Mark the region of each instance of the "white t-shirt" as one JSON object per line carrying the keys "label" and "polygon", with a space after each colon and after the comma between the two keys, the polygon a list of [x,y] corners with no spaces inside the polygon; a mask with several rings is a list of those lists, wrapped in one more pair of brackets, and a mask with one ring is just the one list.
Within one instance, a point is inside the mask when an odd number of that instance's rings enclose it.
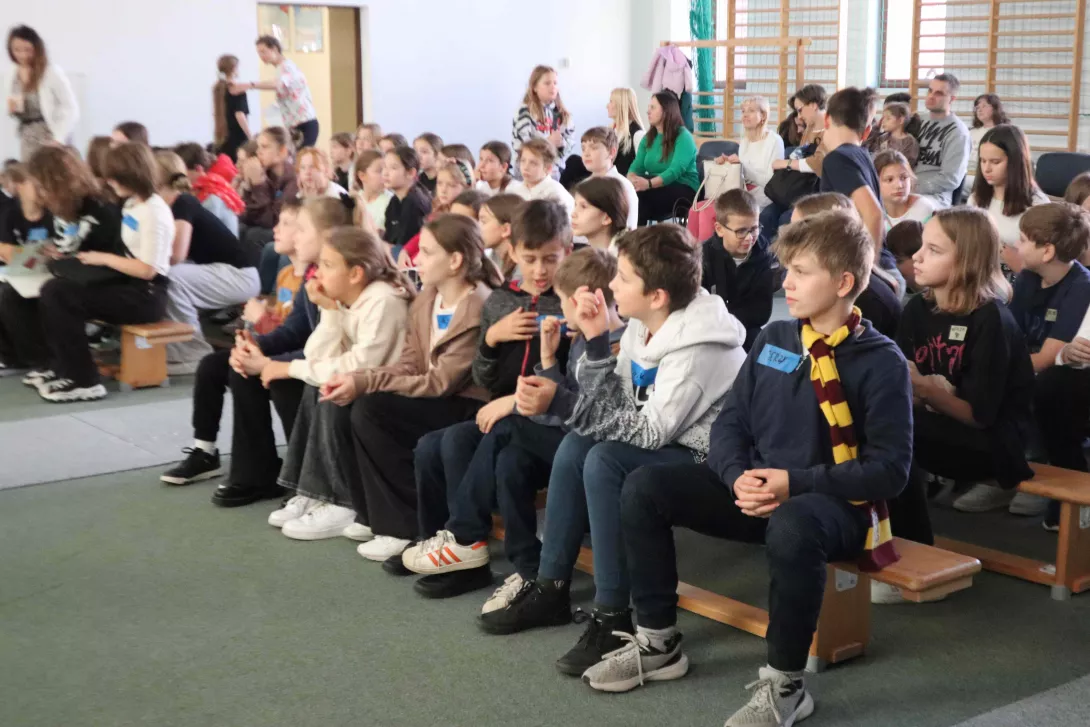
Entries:
{"label": "white t-shirt", "polygon": [[433,307],[433,311],[431,319],[431,326],[430,347],[433,351],[437,344],[445,335],[450,326],[457,305],[448,307],[442,305],[442,301],[441,296],[436,295]]}
{"label": "white t-shirt", "polygon": [[508,186],[503,189],[496,189],[492,188],[488,181],[478,180],[474,186],[474,189],[490,197],[500,194],[511,192],[511,187],[514,183],[514,180],[508,182]]}
{"label": "white t-shirt", "polygon": [[175,233],[174,218],[169,205],[157,194],[153,195],[143,202],[132,196],[125,203],[122,210],[123,216],[121,231],[122,240],[134,257],[155,269],[161,275],[168,275]]}
{"label": "white t-shirt", "polygon": [[[336,182],[330,181],[327,186],[324,192],[321,196],[331,198],[340,199],[342,195],[347,194],[346,190]],[[302,190],[297,192],[297,198],[302,200],[307,198]]]}
{"label": "white t-shirt", "polygon": [[385,215],[386,209],[393,195],[389,190],[385,190],[379,195],[369,202],[365,198],[362,189],[359,193],[359,199],[368,211],[377,229],[383,229],[385,222]]}
{"label": "white t-shirt", "polygon": [[[1003,201],[993,197],[992,201],[986,211],[996,225],[999,233],[1000,241],[1004,244],[1010,246],[1016,246],[1020,239],[1020,230],[1019,226],[1022,214],[1007,216],[1003,214]],[[1032,206],[1047,204],[1051,201],[1039,189],[1034,189]],[[978,206],[973,195],[968,202],[972,206]]]}
{"label": "white t-shirt", "polygon": [[934,215],[935,209],[935,204],[933,200],[925,196],[917,196],[917,200],[910,206],[902,216],[898,217],[894,217],[885,212],[885,230],[888,232],[892,227],[901,222],[907,220],[913,220],[921,223],[925,223]]}
{"label": "white t-shirt", "polygon": [[777,159],[783,159],[785,149],[782,137],[770,130],[766,129],[765,137],[758,141],[750,141],[744,137],[740,142],[738,155],[741,162],[746,183],[756,185],[750,192],[757,200],[762,209],[771,203],[764,191],[765,186],[773,175],[772,162]]}
{"label": "white t-shirt", "polygon": [[635,229],[638,225],[638,206],[639,202],[637,193],[631,181],[619,173],[614,165],[604,176],[618,180],[622,185],[628,205],[628,214],[626,222],[626,229],[631,230]]}
{"label": "white t-shirt", "polygon": [[574,207],[574,200],[570,193],[555,179],[548,177],[532,188],[528,188],[524,181],[513,182],[507,189],[507,193],[515,194],[528,201],[542,199],[554,201],[562,205],[570,218]]}

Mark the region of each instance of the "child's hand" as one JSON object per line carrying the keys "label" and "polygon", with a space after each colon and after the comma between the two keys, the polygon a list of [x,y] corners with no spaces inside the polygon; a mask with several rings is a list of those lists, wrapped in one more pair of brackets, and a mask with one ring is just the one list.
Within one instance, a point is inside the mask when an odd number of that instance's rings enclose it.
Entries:
{"label": "child's hand", "polygon": [[76,257],[85,265],[94,266],[107,266],[110,260],[113,256],[109,253],[98,251],[85,251],[77,253]]}
{"label": "child's hand", "polygon": [[248,343],[243,343],[232,351],[229,361],[232,369],[245,378],[252,376],[260,376],[264,370],[272,361],[264,355],[256,345]]}
{"label": "child's hand", "polygon": [[609,331],[609,311],[602,292],[599,288],[592,294],[587,286],[581,286],[572,297],[576,300],[577,312],[576,324],[587,341],[591,340]]}
{"label": "child's hand", "polygon": [[320,402],[332,402],[342,407],[350,404],[358,397],[354,375],[350,374],[334,374],[331,379],[320,388]]}
{"label": "child's hand", "polygon": [[1076,337],[1062,349],[1062,360],[1066,363],[1080,365],[1090,365],[1090,340],[1080,337]]}
{"label": "child's hand", "polygon": [[556,365],[556,353],[560,345],[563,320],[550,315],[541,323],[541,340],[540,344],[541,354],[541,365],[544,370]]}
{"label": "child's hand", "polygon": [[755,469],[745,471],[735,484],[736,505],[746,514],[755,517],[766,517],[790,496],[789,487],[789,477],[787,471],[778,469]]}
{"label": "child's hand", "polygon": [[403,249],[399,254],[397,262],[399,269],[406,270],[413,268],[413,261],[407,252]]}
{"label": "child's hand", "polygon": [[516,406],[518,413],[524,416],[534,416],[546,413],[557,391],[557,383],[550,379],[538,376],[519,377],[515,397]]}
{"label": "child's hand", "polygon": [[284,361],[271,361],[264,366],[260,374],[262,384],[267,390],[273,381],[290,378],[289,369],[291,363]]}
{"label": "child's hand", "polygon": [[255,156],[244,161],[242,171],[244,179],[251,187],[261,185],[265,180],[265,171],[260,162]]}
{"label": "child's hand", "polygon": [[509,395],[492,401],[482,407],[478,412],[476,418],[476,422],[481,432],[486,434],[490,432],[497,422],[513,413],[514,399],[514,395]]}
{"label": "child's hand", "polygon": [[260,298],[251,298],[245,305],[241,317],[246,322],[255,325],[266,315],[268,308],[266,301]]}
{"label": "child's hand", "polygon": [[1021,272],[1024,267],[1024,263],[1016,247],[1005,244],[1001,244],[1001,260],[1015,273]]}
{"label": "child's hand", "polygon": [[559,131],[553,131],[548,137],[549,142],[555,147],[559,149],[563,147],[564,142],[562,133]]}
{"label": "child's hand", "polygon": [[491,326],[486,333],[486,343],[493,347],[503,342],[530,340],[537,332],[537,314],[533,312],[517,309],[502,318]]}
{"label": "child's hand", "polygon": [[313,278],[305,284],[307,294],[310,301],[320,308],[327,310],[333,310],[337,308],[336,302],[325,294],[317,278]]}

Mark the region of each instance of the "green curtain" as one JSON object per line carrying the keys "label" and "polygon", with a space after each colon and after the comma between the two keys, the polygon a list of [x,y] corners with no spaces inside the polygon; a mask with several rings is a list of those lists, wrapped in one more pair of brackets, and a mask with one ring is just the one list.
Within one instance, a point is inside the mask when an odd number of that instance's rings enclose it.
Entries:
{"label": "green curtain", "polygon": [[[690,13],[690,31],[693,40],[715,40],[712,0],[691,0]],[[693,54],[697,91],[712,91],[714,83],[714,48],[700,48]],[[700,132],[715,133],[716,125],[712,122],[699,122]],[[713,96],[696,94],[697,104],[708,105],[715,103]],[[712,118],[715,114],[714,109],[697,109],[696,118]]]}

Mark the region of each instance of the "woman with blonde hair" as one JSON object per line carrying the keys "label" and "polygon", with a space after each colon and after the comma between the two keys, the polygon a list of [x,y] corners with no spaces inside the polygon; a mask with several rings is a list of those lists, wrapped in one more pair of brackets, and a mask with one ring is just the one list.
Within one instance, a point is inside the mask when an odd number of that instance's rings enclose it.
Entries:
{"label": "woman with blonde hair", "polygon": [[571,115],[564,105],[560,97],[557,73],[552,67],[538,64],[532,71],[522,103],[514,118],[512,127],[513,139],[512,147],[516,158],[523,143],[535,137],[546,139],[556,149],[558,161],[553,167],[553,178],[558,179],[563,170],[565,160],[570,152],[571,138],[574,132]]}
{"label": "woman with blonde hair", "polygon": [[629,168],[634,160],[639,143],[644,134],[644,128],[635,92],[631,88],[619,87],[612,90],[607,107],[607,114],[612,122],[612,127],[617,136],[618,150],[615,160],[616,169],[622,176],[627,175]]}
{"label": "woman with blonde hair", "polygon": [[167,150],[155,152],[157,192],[170,207],[174,220],[174,233],[168,278],[166,315],[167,319],[192,325],[194,333],[192,341],[167,344],[168,371],[173,375],[194,374],[201,359],[213,351],[201,332],[199,317],[200,310],[215,310],[242,304],[259,293],[260,281],[257,267],[260,251],[252,246],[243,245],[215,214],[205,208],[193,193],[185,162],[177,153]]}
{"label": "woman with blonde hair", "polygon": [[232,85],[238,74],[239,59],[233,55],[222,55],[217,62],[218,79],[213,88],[214,132],[214,141],[219,152],[227,155],[233,162],[237,160],[237,152],[239,147],[250,139],[251,135],[248,123],[249,108],[246,91],[233,92]]}
{"label": "woman with blonde hair", "polygon": [[755,95],[746,98],[741,102],[742,122],[744,133],[739,145],[739,153],[732,155],[723,155],[716,159],[717,163],[729,162],[741,164],[747,189],[757,200],[761,208],[768,206],[771,202],[764,192],[764,188],[771,178],[774,171],[772,164],[774,160],[783,159],[785,149],[782,136],[768,129],[767,124],[770,113],[770,104],[764,96]]}

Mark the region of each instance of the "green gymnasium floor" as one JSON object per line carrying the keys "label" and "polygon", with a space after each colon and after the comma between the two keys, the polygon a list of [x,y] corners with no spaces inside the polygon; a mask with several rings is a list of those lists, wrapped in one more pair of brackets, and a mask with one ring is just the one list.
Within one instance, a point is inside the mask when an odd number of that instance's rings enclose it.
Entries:
{"label": "green gymnasium floor", "polygon": [[[576,625],[500,638],[479,634],[474,622],[485,592],[437,603],[416,597],[409,580],[395,579],[356,555],[348,540],[301,543],[287,540],[264,522],[272,503],[225,511],[208,504],[212,483],[177,489],[160,486],[157,466],[0,491],[0,723],[3,727],[373,725],[389,726],[490,725],[719,725],[743,700],[765,652],[762,640],[690,614],[680,616],[693,668],[680,682],[651,684],[626,695],[602,695],[556,672],[552,662],[578,639]],[[1049,600],[1047,588],[984,573],[971,590],[938,604],[874,607],[872,645],[867,655],[810,679],[819,709],[806,724],[899,727],[1090,724],[1090,593],[1062,603]],[[10,379],[0,379],[0,439],[5,471],[29,445],[18,436],[46,417],[100,415],[105,422],[132,416],[132,407],[151,423],[161,407],[181,406],[190,394],[186,379],[169,389],[114,396],[100,403],[57,408]],[[681,533],[682,578],[763,605],[767,582],[760,550]],[[967,516],[936,512],[940,531],[984,543],[1005,542],[1029,555],[1047,554],[1055,542],[1034,523],[1004,515]],[[48,458],[80,463],[64,437],[48,440]],[[593,594],[589,577],[579,575],[574,595],[584,606]],[[508,572],[497,543],[496,573]]]}

